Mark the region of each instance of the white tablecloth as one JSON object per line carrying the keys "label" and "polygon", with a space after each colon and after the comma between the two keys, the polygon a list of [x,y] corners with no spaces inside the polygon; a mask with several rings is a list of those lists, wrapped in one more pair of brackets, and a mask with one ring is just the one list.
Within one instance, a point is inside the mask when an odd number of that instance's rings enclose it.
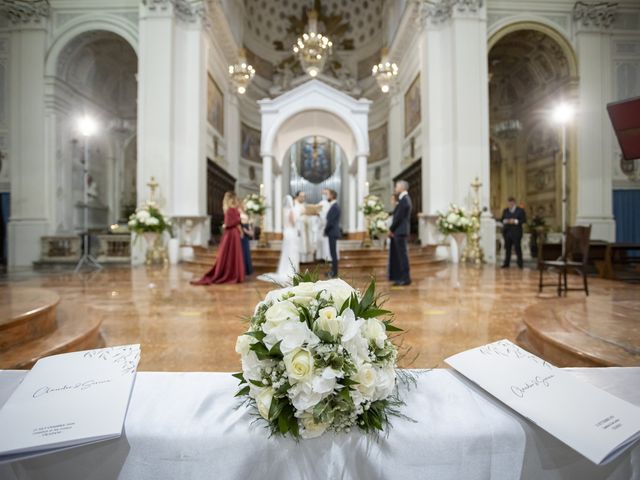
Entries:
{"label": "white tablecloth", "polygon": [[[610,465],[598,467],[508,409],[449,370],[433,370],[420,374],[417,387],[407,394],[405,413],[416,421],[397,419],[388,435],[377,438],[356,433],[348,435],[330,435],[297,443],[291,439],[269,438],[268,433],[259,423],[252,425],[250,413],[233,398],[238,382],[227,373],[138,373],[122,438],[11,464],[0,466],[0,479],[216,479],[410,479],[507,479],[528,478],[535,479],[640,478],[640,445]],[[636,404],[640,404],[640,368],[612,369],[571,369],[576,375]],[[24,372],[0,370],[0,405],[4,403],[23,377]]]}

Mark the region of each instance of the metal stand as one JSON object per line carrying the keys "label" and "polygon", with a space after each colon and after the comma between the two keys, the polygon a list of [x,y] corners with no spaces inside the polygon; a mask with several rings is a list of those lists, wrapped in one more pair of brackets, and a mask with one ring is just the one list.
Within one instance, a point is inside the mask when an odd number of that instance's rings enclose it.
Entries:
{"label": "metal stand", "polygon": [[86,265],[93,268],[101,269],[103,268],[95,258],[90,253],[90,236],[88,230],[88,189],[89,167],[89,151],[88,136],[85,136],[84,147],[84,186],[83,190],[84,204],[83,227],[82,239],[83,247],[83,254],[75,268],[75,273],[77,273]]}

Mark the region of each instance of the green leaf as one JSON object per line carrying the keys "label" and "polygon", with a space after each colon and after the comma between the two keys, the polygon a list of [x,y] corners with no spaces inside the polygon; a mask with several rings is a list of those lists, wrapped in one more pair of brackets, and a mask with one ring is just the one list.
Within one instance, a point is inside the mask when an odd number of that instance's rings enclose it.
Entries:
{"label": "green leaf", "polygon": [[365,310],[367,311],[361,312],[360,317],[365,319],[377,317],[380,316],[384,316],[389,315],[393,312],[386,310],[383,309],[372,307]]}
{"label": "green leaf", "polygon": [[244,396],[248,394],[250,390],[250,388],[248,385],[238,391],[235,396],[236,397]]}
{"label": "green leaf", "polygon": [[239,380],[240,380],[240,384],[245,383],[246,383],[246,380],[244,379],[243,372],[240,372],[232,374],[232,378],[233,377]]}
{"label": "green leaf", "polygon": [[245,332],[244,335],[250,336],[257,339],[258,341],[262,341],[266,336],[266,334],[264,332],[260,331],[247,331],[249,332]]}
{"label": "green leaf", "polygon": [[360,305],[361,311],[368,309],[374,303],[375,299],[375,279],[373,279],[369,285],[361,301],[360,300]]}
{"label": "green leaf", "polygon": [[283,356],[280,347],[282,341],[280,341],[274,345],[273,346],[269,351],[269,356],[273,358],[279,358]]}
{"label": "green leaf", "polygon": [[286,417],[287,416],[283,414],[278,417],[278,429],[281,434],[284,435],[290,430],[289,421],[290,420]]}
{"label": "green leaf", "polygon": [[348,388],[345,388],[340,391],[339,396],[346,401],[348,401],[351,399],[350,392]]}
{"label": "green leaf", "polygon": [[249,380],[249,383],[254,384],[252,385],[262,388],[266,386],[260,381],[254,380],[253,380]]}
{"label": "green leaf", "polygon": [[360,383],[349,378],[345,377],[339,383],[343,385],[348,387],[349,386],[357,385]]}
{"label": "green leaf", "polygon": [[270,407],[268,416],[270,421],[275,419],[279,417],[285,404],[284,402],[274,397],[272,400]]}
{"label": "green leaf", "polygon": [[254,351],[259,360],[265,360],[270,358],[269,351],[266,346],[262,343],[260,342],[256,342],[258,343],[255,343],[250,346],[250,350]]}
{"label": "green leaf", "polygon": [[389,322],[384,322],[386,331],[395,332],[401,332],[404,331],[400,328],[393,325]]}
{"label": "green leaf", "polygon": [[325,331],[324,330],[316,329],[315,333],[318,337],[322,341],[326,343],[335,343],[335,339],[332,335]]}

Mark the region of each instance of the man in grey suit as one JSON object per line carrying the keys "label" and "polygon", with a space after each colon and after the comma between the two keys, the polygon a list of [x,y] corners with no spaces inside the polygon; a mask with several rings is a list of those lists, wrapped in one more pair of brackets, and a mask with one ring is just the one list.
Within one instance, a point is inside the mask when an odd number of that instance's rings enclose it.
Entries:
{"label": "man in grey suit", "polygon": [[407,181],[401,180],[395,184],[395,192],[398,196],[398,202],[394,210],[393,215],[392,223],[389,230],[389,236],[391,240],[389,254],[389,280],[393,282],[397,286],[406,286],[411,284],[410,269],[407,245],[407,240],[410,233],[410,222],[412,207],[412,203],[408,193],[409,185]]}

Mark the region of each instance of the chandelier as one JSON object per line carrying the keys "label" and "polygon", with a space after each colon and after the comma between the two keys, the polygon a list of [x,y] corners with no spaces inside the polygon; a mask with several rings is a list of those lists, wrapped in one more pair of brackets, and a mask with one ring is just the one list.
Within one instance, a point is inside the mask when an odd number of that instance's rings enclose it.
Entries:
{"label": "chandelier", "polygon": [[244,94],[248,86],[255,74],[255,69],[247,63],[245,50],[241,49],[239,53],[238,63],[229,66],[229,74],[232,82],[239,94]]}
{"label": "chandelier", "polygon": [[333,43],[325,36],[317,32],[317,21],[318,15],[315,10],[308,11],[308,31],[298,38],[296,43],[293,47],[293,52],[298,58],[304,71],[312,77],[316,77],[323,69],[329,55],[331,55]]}
{"label": "chandelier", "polygon": [[372,70],[372,74],[378,83],[383,93],[388,93],[394,85],[398,72],[398,65],[389,61],[387,48],[383,48],[381,52],[381,60],[379,64],[373,66]]}
{"label": "chandelier", "polygon": [[497,137],[506,140],[512,140],[516,138],[521,130],[522,130],[522,126],[520,121],[516,119],[509,119],[500,122],[493,125],[491,129],[493,134]]}

